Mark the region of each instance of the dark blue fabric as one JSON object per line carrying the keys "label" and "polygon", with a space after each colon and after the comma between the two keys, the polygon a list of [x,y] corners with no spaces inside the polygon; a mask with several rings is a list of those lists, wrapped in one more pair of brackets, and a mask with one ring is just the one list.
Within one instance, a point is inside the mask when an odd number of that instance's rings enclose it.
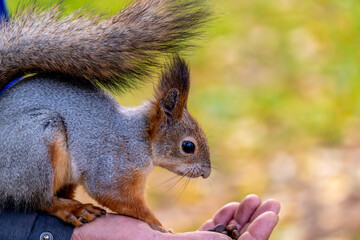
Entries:
{"label": "dark blue fabric", "polygon": [[0,213],[0,238],[1,240],[14,239],[23,240],[27,240],[29,235],[30,235],[33,224],[34,223],[36,219],[38,214],[36,213],[29,213],[25,214],[23,213],[19,213],[17,214],[12,211],[4,211]]}
{"label": "dark blue fabric", "polygon": [[74,227],[65,223],[58,219],[54,217],[34,212],[17,212],[9,210],[5,210],[0,213],[0,240],[39,240],[42,233],[45,232],[50,232],[53,236],[55,240],[70,240],[73,232]]}
{"label": "dark blue fabric", "polygon": [[7,20],[8,17],[8,14],[5,2],[5,0],[0,0],[0,18],[1,20],[4,16]]}
{"label": "dark blue fabric", "polygon": [[43,232],[48,232],[52,234],[54,238],[54,240],[70,240],[74,229],[74,226],[67,224],[55,217],[43,214],[39,214],[34,224],[30,235],[28,239],[29,240],[38,240]]}

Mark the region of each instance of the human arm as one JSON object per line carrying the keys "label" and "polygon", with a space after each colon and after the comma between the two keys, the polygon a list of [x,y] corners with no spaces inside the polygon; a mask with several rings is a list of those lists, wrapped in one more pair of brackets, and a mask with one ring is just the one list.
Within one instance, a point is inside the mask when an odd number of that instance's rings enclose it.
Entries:
{"label": "human arm", "polygon": [[172,234],[158,232],[151,229],[148,224],[139,220],[120,215],[108,214],[97,219],[93,222],[86,224],[79,228],[75,228],[73,235],[71,240],[100,239],[106,239],[110,240],[114,239],[131,240],[139,239],[144,240],[152,239],[165,240],[224,240],[229,239],[225,235],[213,232],[205,231],[206,229],[211,228],[219,224],[227,225],[233,223],[240,229],[242,234],[238,240],[263,240],[268,239],[278,221],[278,214],[280,210],[280,203],[274,200],[268,200],[262,203],[259,197],[255,195],[249,195],[240,203],[230,203],[221,208],[212,218],[204,223],[198,231],[192,232]]}

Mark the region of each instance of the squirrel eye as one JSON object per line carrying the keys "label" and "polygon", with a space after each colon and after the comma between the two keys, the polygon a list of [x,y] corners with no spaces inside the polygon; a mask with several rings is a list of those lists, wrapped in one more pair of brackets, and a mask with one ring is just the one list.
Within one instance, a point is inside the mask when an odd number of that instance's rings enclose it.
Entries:
{"label": "squirrel eye", "polygon": [[195,150],[195,144],[193,142],[189,141],[183,141],[182,144],[182,149],[185,153],[189,154],[193,154]]}

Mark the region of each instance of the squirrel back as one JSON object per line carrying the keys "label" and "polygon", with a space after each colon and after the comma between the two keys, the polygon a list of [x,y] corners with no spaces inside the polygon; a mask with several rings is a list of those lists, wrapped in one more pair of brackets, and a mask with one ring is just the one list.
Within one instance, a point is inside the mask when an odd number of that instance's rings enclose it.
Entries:
{"label": "squirrel back", "polygon": [[8,21],[0,21],[0,91],[13,79],[28,73],[54,73],[71,76],[78,81],[89,81],[115,91],[134,86],[158,67],[161,60],[169,54],[176,53],[193,45],[188,41],[197,37],[202,25],[208,20],[209,10],[204,0],[137,0],[118,13],[105,19],[101,17],[75,14],[64,18],[59,6],[47,10],[43,10],[35,5],[19,11]]}

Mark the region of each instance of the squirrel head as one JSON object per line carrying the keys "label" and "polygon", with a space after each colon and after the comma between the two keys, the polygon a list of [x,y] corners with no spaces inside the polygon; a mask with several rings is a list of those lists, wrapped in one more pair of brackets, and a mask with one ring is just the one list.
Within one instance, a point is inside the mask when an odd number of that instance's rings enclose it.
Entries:
{"label": "squirrel head", "polygon": [[157,87],[155,99],[151,103],[148,119],[149,118],[148,131],[151,141],[154,160],[154,165],[160,166],[180,175],[190,177],[200,177],[207,178],[210,174],[211,170],[210,157],[208,144],[204,133],[198,123],[190,114],[187,109],[187,102],[190,84],[188,65],[179,56],[175,56],[170,64],[167,65],[166,70],[162,73],[160,82]]}

